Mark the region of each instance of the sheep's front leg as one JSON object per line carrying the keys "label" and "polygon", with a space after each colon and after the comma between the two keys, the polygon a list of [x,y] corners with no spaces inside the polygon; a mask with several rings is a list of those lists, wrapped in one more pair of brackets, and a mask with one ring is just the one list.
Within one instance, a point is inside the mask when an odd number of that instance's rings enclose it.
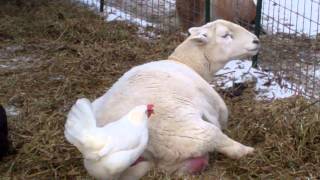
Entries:
{"label": "sheep's front leg", "polygon": [[223,154],[224,154],[229,157],[234,159],[238,159],[242,157],[253,153],[254,152],[254,148],[247,146],[244,145],[231,139],[229,139],[233,141],[232,144],[228,145],[224,145],[220,147],[217,147],[217,151]]}
{"label": "sheep's front leg", "polygon": [[130,167],[122,173],[119,179],[122,180],[137,180],[141,178],[151,170],[154,166],[154,164],[152,162],[148,161],[141,161],[139,162],[133,166]]}

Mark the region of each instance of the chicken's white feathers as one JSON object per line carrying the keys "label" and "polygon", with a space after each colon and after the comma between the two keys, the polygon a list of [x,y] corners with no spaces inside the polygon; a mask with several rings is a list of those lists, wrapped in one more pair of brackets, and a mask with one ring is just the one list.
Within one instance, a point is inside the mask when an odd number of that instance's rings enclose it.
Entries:
{"label": "chicken's white feathers", "polygon": [[71,144],[75,145],[84,156],[86,169],[94,176],[98,177],[103,176],[112,176],[124,170],[132,164],[143,152],[146,147],[148,139],[148,109],[146,105],[137,106],[120,119],[101,127],[97,127],[94,113],[91,102],[87,99],[83,98],[78,100],[69,112],[65,126],[65,137]]}
{"label": "chicken's white feathers", "polygon": [[85,158],[94,159],[99,159],[98,155],[98,151],[107,144],[110,144],[111,138],[101,136],[96,130],[96,120],[92,109],[91,102],[87,99],[83,98],[78,100],[72,108],[68,115],[67,121],[65,127],[65,137],[71,144],[75,145],[84,156]]}

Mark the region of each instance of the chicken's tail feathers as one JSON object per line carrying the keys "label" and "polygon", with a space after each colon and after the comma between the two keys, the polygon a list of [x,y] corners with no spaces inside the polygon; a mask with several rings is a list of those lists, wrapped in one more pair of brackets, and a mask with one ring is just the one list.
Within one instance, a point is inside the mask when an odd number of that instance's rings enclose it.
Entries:
{"label": "chicken's tail feathers", "polygon": [[68,115],[67,120],[65,126],[65,131],[64,131],[66,139],[72,144],[74,145],[81,151],[82,148],[89,145],[89,141],[94,137],[93,133],[96,128],[96,118],[95,118],[91,103],[88,99],[82,98],[83,99],[78,99],[77,101],[72,107]]}
{"label": "chicken's tail feathers", "polygon": [[71,110],[68,115],[68,118],[67,123],[73,123],[81,125],[87,128],[92,128],[96,127],[96,121],[95,116],[93,111],[91,102],[87,99],[85,98],[81,98],[83,99],[78,99],[71,109]]}

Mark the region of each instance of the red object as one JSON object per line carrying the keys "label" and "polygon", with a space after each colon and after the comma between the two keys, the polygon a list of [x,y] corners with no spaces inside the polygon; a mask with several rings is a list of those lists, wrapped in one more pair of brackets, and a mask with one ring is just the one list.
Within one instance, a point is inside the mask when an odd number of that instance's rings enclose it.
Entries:
{"label": "red object", "polygon": [[140,156],[131,166],[131,167],[136,165],[137,164],[142,161],[146,161],[145,160],[144,158]]}
{"label": "red object", "polygon": [[147,108],[148,117],[152,116],[150,115],[154,113],[154,108],[153,110],[154,106],[153,104],[149,104],[148,103]]}
{"label": "red object", "polygon": [[194,174],[200,173],[202,171],[208,166],[208,157],[206,156],[201,156],[199,157],[195,157],[187,160],[185,166],[186,164],[186,167],[189,173]]}

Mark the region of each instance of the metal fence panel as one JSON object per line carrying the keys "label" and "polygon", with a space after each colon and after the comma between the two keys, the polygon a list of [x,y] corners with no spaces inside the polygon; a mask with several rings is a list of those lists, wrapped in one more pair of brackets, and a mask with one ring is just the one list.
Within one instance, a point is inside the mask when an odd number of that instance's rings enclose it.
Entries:
{"label": "metal fence panel", "polygon": [[182,31],[186,32],[189,27],[201,25],[210,19],[213,20],[219,18],[226,19],[237,23],[253,31],[255,26],[257,34],[260,29],[263,33],[260,37],[263,46],[259,56],[259,65],[267,72],[273,72],[276,76],[276,81],[285,88],[295,90],[297,94],[302,94],[311,98],[320,98],[320,42],[319,38],[320,24],[320,0],[257,0],[258,4],[261,3],[261,14],[256,8],[255,0],[79,0],[88,4],[99,4],[101,12],[103,9],[108,20],[126,20],[137,25],[145,30],[151,30],[158,33],[163,32]]}
{"label": "metal fence panel", "polygon": [[320,2],[315,0],[262,0],[262,14],[261,23],[263,30],[266,34],[260,37],[263,45],[259,60],[259,64],[264,68],[275,73],[276,74],[277,82],[287,88],[294,90],[297,94],[301,94],[311,98],[320,98],[320,48],[319,31],[320,23],[319,19],[320,15]]}

